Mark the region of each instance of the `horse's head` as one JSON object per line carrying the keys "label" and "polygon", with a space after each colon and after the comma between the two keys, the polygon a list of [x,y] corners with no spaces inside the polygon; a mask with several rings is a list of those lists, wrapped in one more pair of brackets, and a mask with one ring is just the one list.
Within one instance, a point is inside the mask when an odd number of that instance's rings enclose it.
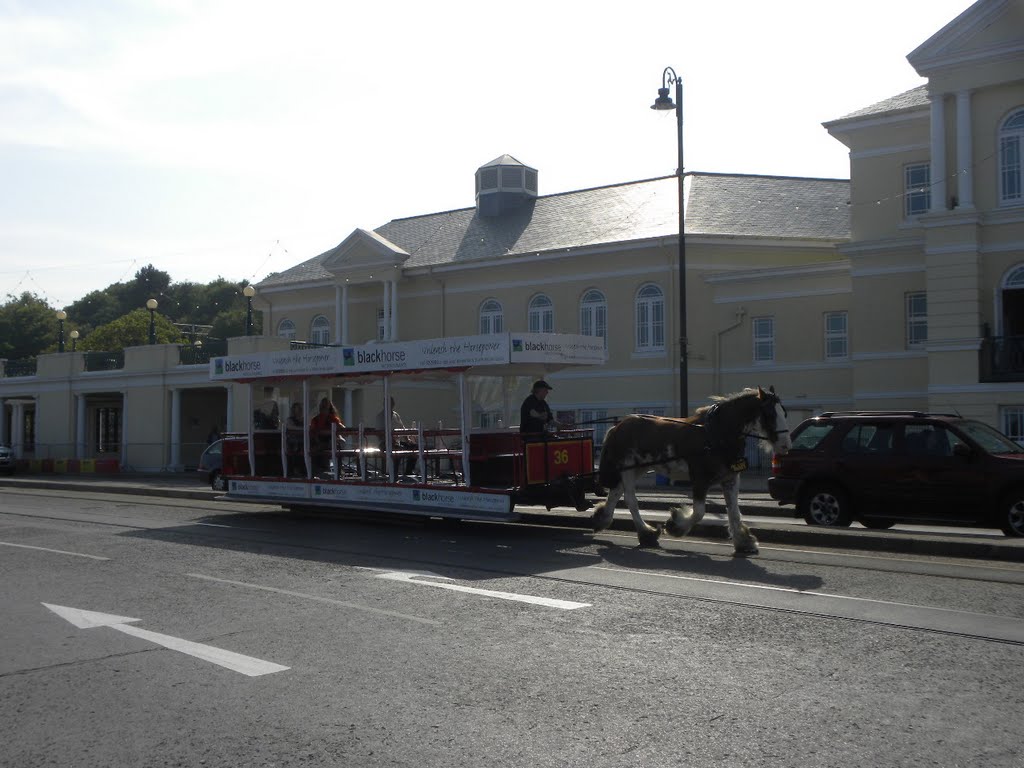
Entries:
{"label": "horse's head", "polygon": [[758,386],[759,420],[762,428],[772,444],[773,451],[780,455],[787,453],[792,446],[787,419],[787,412],[780,399],[771,385],[767,392]]}

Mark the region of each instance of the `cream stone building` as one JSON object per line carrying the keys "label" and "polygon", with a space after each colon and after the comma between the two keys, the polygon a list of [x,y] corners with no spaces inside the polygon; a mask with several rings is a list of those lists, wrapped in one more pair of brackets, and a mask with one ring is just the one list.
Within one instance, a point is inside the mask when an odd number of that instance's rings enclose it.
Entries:
{"label": "cream stone building", "polygon": [[[715,394],[774,384],[795,420],[822,410],[869,409],[954,410],[983,420],[1024,441],[1024,0],[980,0],[908,55],[927,84],[823,125],[850,153],[850,181],[708,173],[686,173],[687,365],[690,411]],[[374,230],[356,229],[335,248],[261,281],[255,299],[267,336],[229,340],[232,353],[287,347],[292,344],[356,344],[509,331],[580,333],[604,337],[609,358],[603,367],[550,375],[553,409],[584,423],[636,412],[679,414],[678,194],[676,176],[541,196],[543,173],[505,154],[475,170],[476,196],[463,208],[392,221]],[[0,381],[0,432],[23,457],[88,459],[110,454],[135,469],[179,469],[194,463],[210,425],[241,429],[252,414],[240,387],[213,385],[196,351],[172,346],[126,350],[121,367],[90,371],[90,359],[76,352],[43,356],[32,374],[9,363]],[[472,393],[475,426],[513,425],[528,379],[477,383]],[[408,381],[395,385],[399,409],[407,420],[449,421],[455,406],[450,393],[435,383]],[[338,378],[316,394],[334,398],[347,424],[373,424],[383,402],[379,386]],[[286,405],[296,397],[285,385],[258,394]]]}

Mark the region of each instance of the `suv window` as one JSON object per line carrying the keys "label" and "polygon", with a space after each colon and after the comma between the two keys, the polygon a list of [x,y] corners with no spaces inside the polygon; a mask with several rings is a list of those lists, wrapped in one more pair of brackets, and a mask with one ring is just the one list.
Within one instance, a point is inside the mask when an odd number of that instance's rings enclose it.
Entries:
{"label": "suv window", "polygon": [[806,427],[797,434],[793,436],[791,449],[800,450],[812,450],[818,447],[824,438],[833,431],[835,425],[833,423],[813,422],[809,422]]}
{"label": "suv window", "polygon": [[1008,453],[1019,453],[1024,452],[1023,448],[998,431],[986,424],[974,421],[955,422],[957,427],[987,452],[995,454]]}
{"label": "suv window", "polygon": [[954,447],[963,442],[960,438],[942,425],[932,424],[908,424],[905,428],[905,445],[907,454],[918,456],[934,456],[947,457],[952,456]]}
{"label": "suv window", "polygon": [[889,424],[855,424],[848,432],[843,439],[840,450],[845,454],[858,454],[885,455],[893,453],[894,439],[894,426]]}

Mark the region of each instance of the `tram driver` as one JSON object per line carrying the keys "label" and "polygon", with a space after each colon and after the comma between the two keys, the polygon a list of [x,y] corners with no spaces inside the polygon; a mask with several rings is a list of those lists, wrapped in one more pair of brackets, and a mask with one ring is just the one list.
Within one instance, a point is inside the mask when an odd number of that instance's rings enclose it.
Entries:
{"label": "tram driver", "polygon": [[552,388],[545,380],[539,380],[533,383],[531,394],[523,401],[520,411],[520,425],[519,430],[521,434],[542,433],[548,429],[552,429],[555,423],[551,408],[545,399]]}

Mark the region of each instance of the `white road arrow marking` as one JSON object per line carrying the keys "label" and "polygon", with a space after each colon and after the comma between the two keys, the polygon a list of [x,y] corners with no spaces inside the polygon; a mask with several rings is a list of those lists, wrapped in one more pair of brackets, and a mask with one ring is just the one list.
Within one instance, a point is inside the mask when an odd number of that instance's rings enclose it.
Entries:
{"label": "white road arrow marking", "polygon": [[75,626],[82,629],[106,627],[221,666],[248,676],[259,676],[289,669],[289,667],[171,636],[149,631],[129,625],[141,619],[90,611],[74,608],[43,603],[43,605]]}
{"label": "white road arrow marking", "polygon": [[[589,607],[590,604],[557,599],[475,588],[446,582],[452,581],[450,578],[427,572],[385,572],[377,576],[377,578],[402,582],[501,599],[567,610]],[[445,580],[441,582],[417,580],[422,577]]]}

